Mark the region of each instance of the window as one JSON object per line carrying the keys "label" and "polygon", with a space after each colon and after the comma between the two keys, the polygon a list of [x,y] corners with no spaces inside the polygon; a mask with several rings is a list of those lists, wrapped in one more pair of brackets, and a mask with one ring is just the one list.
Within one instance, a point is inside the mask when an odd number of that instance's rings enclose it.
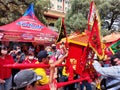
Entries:
{"label": "window", "polygon": [[62,6],[58,5],[57,4],[57,9],[60,10],[62,9]]}
{"label": "window", "polygon": [[62,0],[57,0],[58,2],[62,2]]}
{"label": "window", "polygon": [[66,4],[69,4],[69,1],[65,1]]}
{"label": "window", "polygon": [[52,3],[50,3],[50,7],[53,8],[54,6],[54,4]]}

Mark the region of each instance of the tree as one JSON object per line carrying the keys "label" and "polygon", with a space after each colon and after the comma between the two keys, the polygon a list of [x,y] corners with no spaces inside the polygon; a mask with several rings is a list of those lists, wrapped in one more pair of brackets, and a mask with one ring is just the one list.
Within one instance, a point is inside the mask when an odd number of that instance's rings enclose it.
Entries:
{"label": "tree", "polygon": [[58,29],[60,29],[61,22],[61,18],[59,18],[55,23],[55,27]]}
{"label": "tree", "polygon": [[[65,21],[65,22],[67,29],[68,32],[79,30],[80,32],[84,31],[85,27],[87,30],[87,17],[89,12],[90,2],[93,0],[69,0],[71,1],[70,4],[71,2],[71,7],[66,14]],[[102,28],[103,29],[105,30],[105,28],[109,30],[112,30],[114,27],[116,22],[118,24],[116,25],[118,28],[119,30],[120,24],[120,1],[118,0],[95,0],[95,3],[97,7],[98,11],[100,15]]]}
{"label": "tree", "polygon": [[[119,28],[120,23],[119,19],[120,21],[120,1],[118,0],[108,0],[110,1],[107,0],[96,0],[96,3],[99,9],[99,12],[101,17],[103,21],[102,27],[103,26],[105,25],[103,25],[105,21],[106,23],[107,21],[107,25],[106,25],[108,30],[114,29],[115,24],[116,22],[116,24]],[[97,1],[100,1],[98,2],[102,4],[98,5]]]}
{"label": "tree", "polygon": [[35,0],[35,11],[36,15],[40,20],[41,22],[47,25],[47,22],[45,17],[44,16],[44,12],[47,12],[48,10],[49,7],[50,9],[50,0]]}
{"label": "tree", "polygon": [[84,0],[84,3],[83,0],[71,0],[71,7],[68,11],[65,18],[66,28],[67,26],[67,31],[71,32],[69,31],[73,30],[71,31],[77,31],[75,30],[82,32],[83,32],[87,25],[87,17],[89,9],[88,6],[89,8],[89,1],[88,0]]}
{"label": "tree", "polygon": [[49,6],[49,2],[51,1],[47,0],[48,1],[42,0],[0,0],[0,25],[3,25],[11,22],[14,21],[19,18],[23,15],[25,11],[28,7],[30,4],[31,3],[36,3],[34,4],[35,6],[35,11],[36,15],[41,21],[41,23],[42,21],[45,25],[46,23],[43,13],[45,10],[46,12]]}

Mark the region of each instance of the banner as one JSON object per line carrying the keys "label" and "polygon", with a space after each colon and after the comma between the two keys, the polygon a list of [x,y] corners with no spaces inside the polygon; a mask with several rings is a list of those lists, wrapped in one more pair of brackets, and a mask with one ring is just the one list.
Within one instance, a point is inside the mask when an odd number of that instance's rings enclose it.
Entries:
{"label": "banner", "polygon": [[113,44],[109,47],[111,52],[114,54],[119,51],[120,51],[120,40],[119,40]]}
{"label": "banner", "polygon": [[[68,73],[69,73],[68,81],[69,80],[73,80],[74,74],[78,67],[76,69],[77,64],[78,65],[80,65],[79,70],[79,74],[81,74],[84,67],[81,65],[85,62],[82,62],[80,58],[81,58],[83,47],[84,49],[84,46],[76,45],[78,44],[69,43],[69,53],[66,61],[66,65],[67,69],[66,68],[67,72]],[[78,64],[78,63],[79,63],[80,64]]]}
{"label": "banner", "polygon": [[91,34],[89,38],[89,44],[90,46],[100,59],[102,59],[104,56],[104,52],[103,47],[104,49],[103,45],[102,41],[101,43],[100,31],[97,18],[95,16],[94,23],[92,29]]}

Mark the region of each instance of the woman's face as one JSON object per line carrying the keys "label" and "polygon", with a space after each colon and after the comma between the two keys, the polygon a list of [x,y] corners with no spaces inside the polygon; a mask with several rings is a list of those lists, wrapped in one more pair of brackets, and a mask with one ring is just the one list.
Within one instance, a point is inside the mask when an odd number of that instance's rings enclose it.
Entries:
{"label": "woman's face", "polygon": [[30,55],[28,56],[29,60],[33,60],[34,59],[34,55]]}
{"label": "woman's face", "polygon": [[8,51],[9,50],[3,49],[2,48],[1,53],[2,55],[6,55]]}

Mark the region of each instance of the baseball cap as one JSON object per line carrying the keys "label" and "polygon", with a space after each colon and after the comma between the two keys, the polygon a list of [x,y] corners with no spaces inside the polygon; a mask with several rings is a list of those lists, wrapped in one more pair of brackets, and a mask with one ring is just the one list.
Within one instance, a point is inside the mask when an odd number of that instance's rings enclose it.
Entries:
{"label": "baseball cap", "polygon": [[13,88],[17,89],[22,88],[28,85],[29,85],[35,81],[37,81],[41,79],[42,79],[42,77],[37,75],[33,70],[27,69],[23,69],[25,70],[22,70],[15,75],[14,78],[14,82],[16,85],[17,86]]}
{"label": "baseball cap", "polygon": [[37,56],[39,60],[40,57],[40,59],[48,57],[49,54],[48,54],[46,50],[43,50],[39,52]]}

